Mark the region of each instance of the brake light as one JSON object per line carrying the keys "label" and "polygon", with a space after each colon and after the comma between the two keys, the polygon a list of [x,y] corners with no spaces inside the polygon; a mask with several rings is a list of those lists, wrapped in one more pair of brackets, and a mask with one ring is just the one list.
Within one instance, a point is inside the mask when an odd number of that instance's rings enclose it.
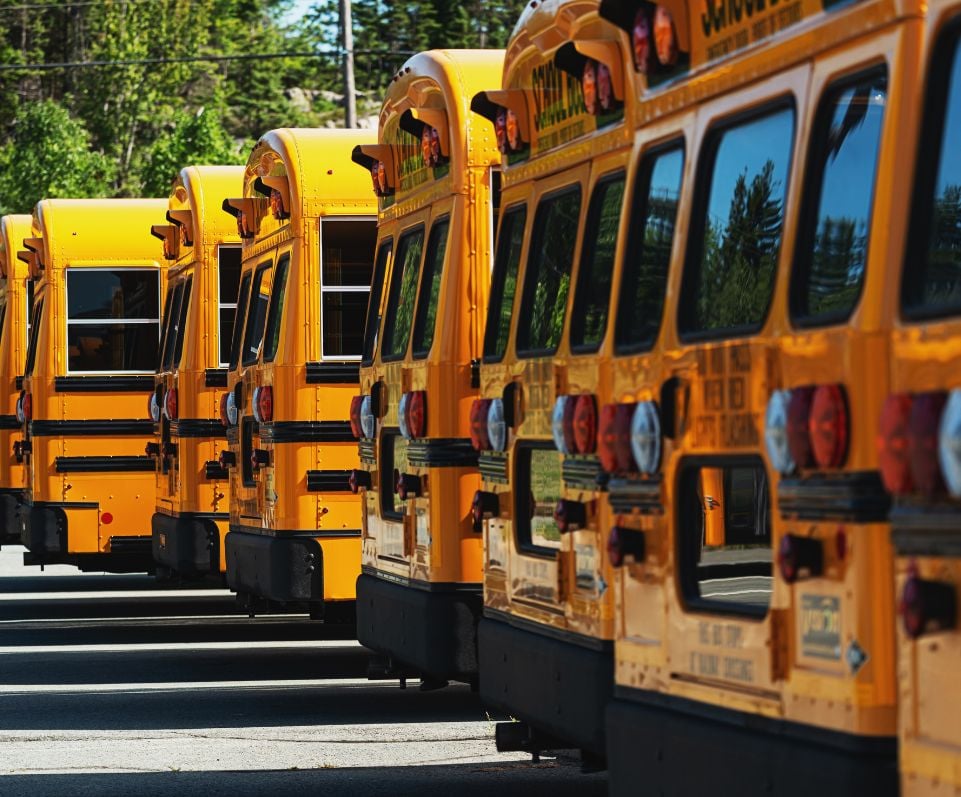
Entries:
{"label": "brake light", "polygon": [[475,399],[472,403],[470,413],[470,437],[473,448],[478,451],[488,450],[491,446],[488,431],[488,414],[491,402],[489,399]]}
{"label": "brake light", "polygon": [[574,400],[573,425],[573,435],[577,453],[582,454],[589,454],[595,452],[597,439],[597,415],[596,400],[592,394],[581,394]]}
{"label": "brake light", "polygon": [[253,399],[253,410],[255,419],[259,423],[269,423],[273,421],[273,411],[272,386],[262,386],[255,389]]}
{"label": "brake light", "polygon": [[658,409],[656,404],[652,401],[637,402],[631,421],[630,442],[634,459],[640,472],[645,475],[652,475],[656,473],[660,465],[661,453],[661,429]]}
{"label": "brake light", "polygon": [[943,411],[939,432],[939,442],[938,453],[943,477],[949,492],[955,497],[961,497],[961,390],[952,390]]}
{"label": "brake light", "polygon": [[786,431],[788,451],[795,469],[801,469],[809,467],[812,463],[812,453],[810,428],[811,406],[815,390],[809,386],[801,386],[788,391]]}
{"label": "brake light", "polygon": [[788,440],[788,409],[792,392],[785,390],[774,390],[768,402],[765,418],[765,442],[768,455],[772,465],[776,471],[785,476],[795,472],[796,464],[792,456]]}
{"label": "brake light", "polygon": [[610,473],[632,471],[635,465],[631,450],[631,419],[636,405],[632,403],[606,404],[601,410],[600,416],[597,446],[600,463],[605,472]]}
{"label": "brake light", "polygon": [[939,434],[942,412],[946,402],[946,394],[942,392],[932,392],[916,396],[912,402],[909,421],[908,454],[911,477],[916,488],[925,496],[932,496],[945,489],[938,461]]}
{"label": "brake light", "polygon": [[914,490],[908,453],[909,445],[909,434],[912,399],[908,394],[896,394],[888,397],[882,409],[876,441],[881,479],[887,491],[896,495],[906,494]]}
{"label": "brake light", "polygon": [[230,426],[227,407],[229,394],[226,393],[221,396],[219,403],[219,414],[221,423],[225,428]]}
{"label": "brake light", "polygon": [[32,419],[32,394],[28,392],[24,392],[21,405],[23,418],[25,423],[30,423]]}
{"label": "brake light", "polygon": [[612,566],[618,568],[623,565],[627,556],[632,556],[636,562],[642,562],[646,555],[646,540],[643,532],[615,526],[611,529],[607,542],[608,557]]}
{"label": "brake light", "polygon": [[363,435],[363,431],[361,421],[361,409],[364,397],[363,395],[358,395],[351,398],[349,415],[350,421],[351,432],[356,439],[360,439]]}
{"label": "brake light", "polygon": [[406,409],[407,421],[407,425],[411,438],[421,438],[426,435],[427,423],[426,396],[426,391],[420,390],[409,392]]}
{"label": "brake light", "polygon": [[812,399],[809,426],[812,452],[817,465],[823,468],[833,468],[842,466],[846,456],[849,434],[849,424],[846,397],[842,385],[832,384],[817,386]]}
{"label": "brake light", "polygon": [[172,421],[178,419],[178,397],[176,388],[170,388],[165,392],[163,411],[166,418]]}
{"label": "brake light", "polygon": [[915,573],[911,573],[903,586],[899,608],[905,633],[910,639],[916,639],[926,633],[931,633],[955,628],[957,617],[957,598],[954,586],[950,584],[922,579]]}
{"label": "brake light", "polygon": [[786,534],[781,538],[777,555],[777,560],[782,577],[789,584],[796,582],[800,577],[813,577],[821,575],[823,568],[823,547],[820,541],[816,539],[792,534]]}

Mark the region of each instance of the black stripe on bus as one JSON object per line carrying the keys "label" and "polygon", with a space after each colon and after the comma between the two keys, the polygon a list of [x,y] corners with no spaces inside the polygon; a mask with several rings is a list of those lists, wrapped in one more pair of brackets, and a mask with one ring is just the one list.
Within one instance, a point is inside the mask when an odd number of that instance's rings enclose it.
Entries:
{"label": "black stripe on bus", "polygon": [[260,440],[264,443],[312,442],[328,443],[355,441],[349,422],[342,421],[307,422],[293,421],[260,424],[259,431]]}
{"label": "black stripe on bus", "polygon": [[322,363],[314,362],[306,364],[306,383],[311,384],[360,384],[360,366],[359,362],[349,363]]}
{"label": "black stripe on bus", "polygon": [[407,450],[409,463],[414,466],[423,467],[476,467],[478,463],[478,452],[473,448],[470,439],[452,438],[436,438],[409,441]]}
{"label": "black stripe on bus", "polygon": [[15,385],[17,391],[23,390],[24,382],[24,375],[18,375],[15,379]]}
{"label": "black stripe on bus", "polygon": [[193,419],[186,418],[171,422],[170,431],[172,437],[191,438],[206,438],[213,437],[222,438],[225,434],[225,428],[219,420],[209,419]]}
{"label": "black stripe on bus", "polygon": [[153,472],[156,467],[154,458],[146,456],[75,456],[71,457],[55,457],[55,468],[58,473],[126,472]]}
{"label": "black stripe on bus", "polygon": [[228,383],[227,369],[217,369],[209,368],[205,370],[204,378],[206,387],[219,387],[226,388]]}
{"label": "black stripe on bus", "polygon": [[0,415],[0,430],[13,430],[20,429],[22,425],[15,415]]}
{"label": "black stripe on bus", "polygon": [[310,492],[346,492],[350,490],[349,481],[351,470],[308,470],[306,478],[306,489]]}
{"label": "black stripe on bus", "polygon": [[137,376],[123,375],[115,376],[56,376],[54,380],[54,390],[59,393],[70,392],[151,392],[154,388],[154,375]]}
{"label": "black stripe on bus", "polygon": [[829,478],[815,475],[810,477],[783,479],[779,482],[777,494],[778,508],[782,517],[808,521],[835,520],[853,522],[882,522],[887,519],[891,502],[877,471],[863,471],[833,475]]}
{"label": "black stripe on bus", "polygon": [[105,436],[128,435],[153,435],[154,425],[151,420],[121,419],[94,419],[90,420],[58,421],[54,420],[34,420],[29,425],[29,433],[34,436]]}

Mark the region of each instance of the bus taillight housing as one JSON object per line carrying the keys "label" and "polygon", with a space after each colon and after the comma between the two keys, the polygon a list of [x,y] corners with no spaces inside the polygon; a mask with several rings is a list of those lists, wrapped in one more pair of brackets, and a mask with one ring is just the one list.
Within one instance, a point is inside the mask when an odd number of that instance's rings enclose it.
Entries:
{"label": "bus taillight housing", "polygon": [[422,438],[426,435],[427,423],[427,406],[426,391],[418,390],[404,393],[401,397],[398,409],[399,425],[402,436],[406,439]]}
{"label": "bus taillight housing", "polygon": [[812,467],[827,468],[838,468],[843,465],[847,455],[850,427],[847,399],[844,387],[838,383],[816,386],[801,386],[789,390],[775,391],[769,399],[765,420],[765,442],[772,465],[784,476],[791,475],[799,470]]}
{"label": "bus taillight housing", "polygon": [[171,421],[177,420],[179,416],[178,395],[177,388],[168,388],[164,396],[163,413],[166,418]]}
{"label": "bus taillight housing", "polygon": [[261,386],[254,389],[252,407],[255,420],[259,423],[269,423],[273,421],[273,407],[272,386]]}
{"label": "bus taillight housing", "polygon": [[489,450],[491,446],[488,431],[488,414],[490,409],[491,399],[479,399],[472,401],[469,418],[470,436],[472,447],[477,451]]}
{"label": "bus taillight housing", "polygon": [[363,430],[361,422],[361,412],[364,396],[362,395],[352,396],[350,407],[349,415],[351,431],[355,439],[360,439],[363,435]]}
{"label": "bus taillight housing", "polygon": [[606,473],[628,472],[636,469],[631,447],[631,422],[636,405],[632,403],[606,404],[601,410],[598,431],[597,449],[600,463]]}

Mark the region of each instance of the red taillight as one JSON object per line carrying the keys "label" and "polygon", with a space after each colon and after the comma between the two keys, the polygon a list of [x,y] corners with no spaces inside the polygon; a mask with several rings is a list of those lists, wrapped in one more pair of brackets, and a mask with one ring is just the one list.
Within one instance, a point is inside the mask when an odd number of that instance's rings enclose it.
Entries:
{"label": "red taillight", "polygon": [[598,437],[597,446],[600,463],[606,473],[624,472],[634,470],[635,466],[631,449],[631,423],[636,404],[606,404],[601,410],[598,428]]}
{"label": "red taillight", "polygon": [[471,405],[470,416],[470,437],[473,448],[478,451],[490,450],[491,446],[488,428],[488,415],[491,403],[491,399],[475,399]]}
{"label": "red taillight", "polygon": [[597,440],[597,411],[595,397],[590,394],[582,394],[573,402],[574,408],[572,424],[573,424],[573,435],[576,452],[582,454],[589,454],[595,452]]}
{"label": "red taillight", "polygon": [[426,391],[410,391],[406,408],[407,422],[409,431],[412,438],[423,438],[426,434]]}
{"label": "red taillight", "polygon": [[911,573],[905,583],[901,595],[900,608],[905,634],[912,639],[916,639],[925,633],[941,631],[955,628],[957,620],[957,597],[954,586],[950,584],[922,579],[915,573]]}
{"label": "red taillight", "polygon": [[878,434],[876,440],[881,478],[886,489],[897,496],[912,492],[913,486],[909,455],[909,436],[912,399],[908,394],[897,394],[887,397],[881,413]]}
{"label": "red taillight", "polygon": [[257,392],[257,408],[258,422],[263,422],[270,423],[273,419],[272,411],[273,411],[272,386],[261,386]]}
{"label": "red taillight", "polygon": [[221,396],[219,403],[219,409],[220,421],[225,428],[230,426],[227,410],[228,393]]}
{"label": "red taillight", "polygon": [[168,420],[177,420],[178,416],[178,397],[176,388],[169,388],[166,392],[164,399],[164,409]]}
{"label": "red taillight", "polygon": [[846,456],[849,436],[849,423],[846,399],[843,387],[835,384],[818,386],[812,399],[809,426],[812,453],[816,464],[823,468],[841,467]]}
{"label": "red taillight", "polygon": [[791,390],[787,411],[787,439],[789,452],[797,469],[808,467],[812,464],[811,440],[809,429],[809,424],[814,388],[810,387],[801,387]]}
{"label": "red taillight", "polygon": [[28,392],[23,394],[22,405],[22,411],[25,423],[29,423],[32,419],[32,394]]}
{"label": "red taillight", "polygon": [[108,512],[102,512],[101,515],[101,522],[106,525],[108,525],[112,523],[114,519],[112,513]]}
{"label": "red taillight", "polygon": [[946,399],[946,392],[932,392],[916,396],[911,405],[908,434],[908,455],[911,479],[918,491],[927,496],[932,496],[944,490],[944,483],[941,472],[938,456],[940,422]]}
{"label": "red taillight", "polygon": [[363,435],[363,431],[361,421],[361,408],[363,401],[363,395],[358,395],[351,398],[349,418],[350,418],[350,425],[353,436],[359,440]]}

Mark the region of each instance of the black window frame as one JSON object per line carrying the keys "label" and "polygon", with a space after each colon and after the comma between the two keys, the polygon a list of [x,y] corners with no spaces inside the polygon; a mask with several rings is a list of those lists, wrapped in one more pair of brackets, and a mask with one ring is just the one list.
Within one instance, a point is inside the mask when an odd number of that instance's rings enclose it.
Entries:
{"label": "black window frame", "polygon": [[[451,218],[448,212],[432,220],[427,238],[421,265],[414,317],[410,337],[410,344],[413,360],[423,360],[429,356],[436,336],[436,327],[443,283],[448,257],[450,241]],[[437,245],[436,237],[442,227],[445,229],[443,251],[438,270],[437,304],[434,308],[434,323],[430,329],[426,329],[426,313],[431,304],[430,298],[432,283],[426,280],[426,266]],[[430,338],[429,344],[425,349],[421,338],[429,334]]]}
{"label": "black window frame", "polygon": [[[797,103],[792,92],[763,102],[754,107],[733,113],[712,124],[705,136],[698,155],[692,207],[688,225],[685,255],[683,261],[679,298],[675,320],[678,337],[681,343],[713,342],[753,336],[762,331],[769,320],[777,290],[778,266],[783,256],[783,236],[788,223],[788,201],[790,197],[790,182],[796,150],[798,134]],[[786,110],[792,113],[792,132],[785,172],[784,207],[781,236],[772,279],[772,287],[765,311],[756,324],[693,331],[689,329],[688,317],[694,306],[697,283],[692,278],[693,269],[700,275],[704,243],[707,210],[719,146],[725,133],[742,125]]]}
{"label": "black window frame", "polygon": [[191,276],[184,279],[184,287],[176,329],[174,344],[174,351],[172,363],[172,367],[179,369],[182,360],[185,340],[186,338],[186,328],[189,321],[188,317],[192,292],[192,287],[193,277]]}
{"label": "black window frame", "polygon": [[521,270],[523,250],[528,218],[528,201],[525,199],[512,204],[502,210],[500,214],[491,281],[489,290],[487,315],[485,321],[485,327],[482,354],[482,363],[500,363],[504,358],[511,343],[510,324],[506,332],[503,349],[498,353],[488,353],[494,347],[490,339],[495,333],[496,327],[491,323],[496,306],[499,320],[503,309],[502,305],[508,264],[505,258],[501,257],[501,249],[504,227],[509,217],[520,215],[521,239],[521,250],[518,254],[515,278],[514,293],[511,299],[509,318],[514,316],[514,305],[518,300],[517,279]]}
{"label": "black window frame", "polygon": [[259,357],[263,340],[263,336],[266,332],[267,316],[270,304],[270,296],[268,296],[268,306],[264,314],[264,328],[255,351],[250,353],[253,329],[248,324],[257,317],[252,318],[250,313],[256,285],[258,300],[260,295],[260,288],[263,284],[264,273],[271,270],[274,264],[271,257],[259,264],[253,271],[247,305],[240,361],[241,365],[247,367],[254,365]]}
{"label": "black window frame", "polygon": [[230,358],[227,369],[232,370],[239,367],[242,353],[242,344],[244,336],[244,328],[246,324],[247,307],[249,303],[250,286],[252,282],[253,270],[248,270],[241,273],[241,279],[238,296],[237,307],[231,343]]}
{"label": "black window frame", "polygon": [[28,344],[25,361],[24,376],[32,376],[36,363],[38,344],[43,316],[44,302],[45,297],[42,293],[36,300],[34,308],[34,319],[31,328],[31,334]]}
{"label": "black window frame", "polygon": [[161,373],[171,370],[175,343],[174,329],[175,325],[174,318],[179,318],[184,288],[184,282],[180,281],[172,286],[165,332],[162,336],[163,346],[160,352],[159,368]]}
{"label": "black window frame", "polygon": [[[515,445],[513,458],[513,533],[516,546],[521,553],[537,556],[549,560],[557,560],[564,536],[557,549],[534,544],[532,540],[529,499],[531,495],[531,452],[535,450],[553,451],[562,458],[552,441],[534,440],[519,440]],[[563,484],[561,479],[559,486],[562,490]],[[525,500],[522,505],[522,496]]]}
{"label": "black window frame", "polygon": [[393,236],[388,236],[378,242],[375,251],[374,270],[365,325],[364,342],[364,348],[361,357],[361,367],[370,367],[374,363],[378,346],[381,321],[380,308],[387,268],[393,252]]}
{"label": "black window frame", "polygon": [[886,101],[890,96],[889,76],[886,62],[881,62],[833,81],[827,85],[819,98],[808,146],[795,238],[794,255],[791,262],[788,298],[788,316],[793,327],[800,329],[821,328],[845,323],[856,311],[863,297],[870,257],[870,245],[877,188],[877,178],[884,141],[884,127],[887,123],[888,113],[883,114],[873,177],[873,187],[867,213],[867,236],[864,255],[864,274],[850,309],[816,313],[802,310],[806,302],[804,294],[811,275],[813,244],[816,233],[818,206],[822,193],[830,123],[834,109],[829,103],[846,90],[876,77],[883,77],[886,85]]}
{"label": "black window frame", "polygon": [[[291,260],[291,251],[285,251],[278,259],[273,271],[269,306],[266,314],[262,347],[262,362],[273,362],[278,352],[282,329],[283,313],[286,304],[285,299]],[[276,342],[273,346],[269,347],[271,333],[273,325],[276,325]]]}
{"label": "black window frame", "polygon": [[[404,359],[410,347],[414,317],[421,273],[427,242],[426,223],[420,222],[404,230],[398,237],[397,245],[394,251],[387,301],[384,312],[383,325],[379,343],[381,362],[392,362]],[[403,284],[404,272],[398,273],[398,255],[402,250],[404,241],[419,234],[422,240],[422,250],[416,266],[417,273],[414,288],[414,305],[412,309],[411,324],[407,334],[406,341],[399,352],[387,353],[384,347],[387,340],[387,325],[397,323],[395,318]],[[394,329],[392,325],[390,332],[393,338]],[[396,294],[393,288],[397,285]]]}

